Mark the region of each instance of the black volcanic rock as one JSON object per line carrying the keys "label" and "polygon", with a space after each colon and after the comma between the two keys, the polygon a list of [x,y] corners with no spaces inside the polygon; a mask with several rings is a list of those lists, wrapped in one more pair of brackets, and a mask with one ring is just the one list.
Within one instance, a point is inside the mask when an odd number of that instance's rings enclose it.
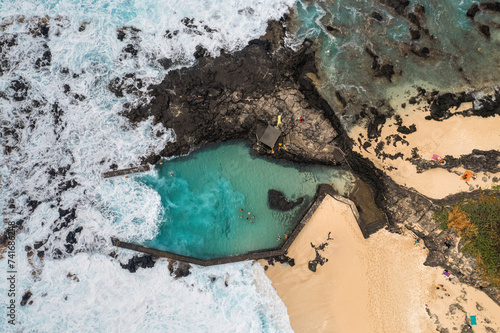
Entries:
{"label": "black volcanic rock", "polygon": [[156,258],[151,255],[147,255],[141,256],[138,255],[134,256],[129,260],[127,264],[122,264],[121,262],[121,267],[128,270],[132,273],[136,272],[138,268],[150,268],[154,267],[156,259]]}
{"label": "black volcanic rock", "polygon": [[413,124],[409,126],[411,127],[403,126],[399,126],[397,129],[398,132],[404,134],[410,134],[416,131],[416,126]]}
{"label": "black volcanic rock", "polygon": [[292,267],[295,266],[295,262],[294,258],[289,257],[285,254],[283,255],[282,255],[274,257],[267,259],[269,265],[274,265],[275,262],[278,262],[282,264],[286,264],[285,263]]}
{"label": "black volcanic rock", "polygon": [[410,4],[410,1],[408,0],[380,0],[380,2],[387,6],[392,8],[400,15],[402,15]]}
{"label": "black volcanic rock", "polygon": [[171,275],[175,277],[175,279],[188,276],[190,273],[191,265],[188,263],[180,261],[169,260],[168,268]]}
{"label": "black volcanic rock", "polygon": [[415,29],[411,29],[410,27],[410,39],[412,40],[416,40],[420,39],[421,35],[420,31]]}
{"label": "black volcanic rock", "polygon": [[386,116],[381,114],[379,114],[374,117],[373,121],[368,124],[368,138],[373,139],[379,137],[381,133],[382,128],[386,121]]}
{"label": "black volcanic rock", "polygon": [[272,189],[271,188],[268,192],[268,204],[271,209],[279,210],[282,211],[286,211],[290,210],[299,205],[303,202],[304,198],[302,197],[301,197],[294,201],[289,201],[282,192]]}
{"label": "black volcanic rock", "polygon": [[395,75],[394,66],[388,62],[384,62],[373,50],[368,47],[365,47],[365,50],[367,53],[372,59],[372,65],[371,67],[374,72],[374,76],[377,77],[385,77],[390,82],[392,82],[392,76]]}
{"label": "black volcanic rock", "polygon": [[35,62],[35,66],[34,64],[35,69],[39,69],[43,67],[46,67],[51,65],[52,56],[51,52],[49,48],[46,44],[44,44],[44,48],[45,50],[43,53],[41,58],[38,58]]}
{"label": "black volcanic rock", "polygon": [[158,63],[166,70],[168,70],[173,65],[173,61],[170,59],[166,58],[162,58],[158,60]]}
{"label": "black volcanic rock", "polygon": [[492,37],[491,36],[490,29],[490,27],[486,25],[482,25],[482,23],[479,27],[480,32],[485,36],[488,38]]}
{"label": "black volcanic rock", "polygon": [[[205,143],[242,139],[249,141],[259,153],[271,155],[271,151],[259,144],[256,138],[257,131],[268,124],[275,125],[280,114],[282,121],[279,129],[290,139],[285,148],[274,152],[274,157],[292,160],[331,164],[341,164],[335,140],[337,133],[332,124],[337,121],[331,108],[317,93],[313,78],[319,74],[315,64],[315,54],[311,41],[306,40],[297,52],[282,46],[283,27],[275,22],[261,39],[250,41],[248,46],[240,51],[229,54],[224,52],[215,58],[203,54],[193,67],[171,70],[160,84],[148,86],[148,104],[124,105],[123,115],[132,123],[140,122],[152,117],[154,122],[175,130],[176,141],[168,143],[158,155],[167,157],[185,154]],[[133,74],[127,74],[125,78],[113,78],[108,87],[118,98],[128,94],[140,95],[146,93],[135,88],[141,82],[134,82]],[[158,156],[147,156],[143,161],[158,161]]]}
{"label": "black volcanic rock", "polygon": [[485,2],[480,4],[480,8],[483,10],[487,10],[495,12],[500,12],[500,2]]}
{"label": "black volcanic rock", "polygon": [[380,22],[381,20],[382,22],[383,18],[381,14],[376,11],[374,11],[371,13],[371,17],[376,20]]}
{"label": "black volcanic rock", "polygon": [[345,106],[346,108],[347,102],[340,92],[338,91],[336,91],[335,94],[336,97],[345,109]]}
{"label": "black volcanic rock", "polygon": [[32,295],[32,293],[29,289],[28,291],[26,291],[22,298],[21,302],[21,306],[25,306],[28,302]]}
{"label": "black volcanic rock", "polygon": [[480,10],[478,5],[476,4],[474,4],[467,10],[466,15],[466,16],[473,20],[475,16]]}
{"label": "black volcanic rock", "polygon": [[28,92],[29,88],[30,88],[28,84],[23,78],[19,78],[18,80],[13,80],[9,88],[14,92],[12,96],[15,101],[22,101],[26,99]]}
{"label": "black volcanic rock", "polygon": [[429,48],[428,47],[424,47],[420,48],[413,47],[411,50],[411,52],[419,57],[423,58],[427,58],[429,57],[431,52]]}

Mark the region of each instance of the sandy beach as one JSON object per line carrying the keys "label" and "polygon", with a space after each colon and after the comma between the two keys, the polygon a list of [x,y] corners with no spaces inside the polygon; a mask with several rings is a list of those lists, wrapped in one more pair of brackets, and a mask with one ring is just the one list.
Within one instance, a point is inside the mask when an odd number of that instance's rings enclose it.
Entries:
{"label": "sandy beach", "polygon": [[[403,236],[382,230],[367,239],[363,238],[350,206],[327,195],[323,201],[289,249],[288,255],[295,259],[295,266],[277,263],[270,267],[266,261],[261,261],[278,294],[287,307],[293,330],[298,332],[433,332],[446,327],[450,332],[461,329],[470,322],[470,316],[477,316],[477,325],[471,326],[474,332],[487,332],[500,331],[500,307],[480,291],[460,283],[452,276],[450,281],[442,274],[444,269],[437,267],[427,267],[422,264],[428,255],[423,243],[415,244],[415,240],[411,235]],[[309,269],[310,263],[319,256],[327,260],[323,265],[317,264],[315,273]],[[436,290],[440,283],[444,286]]]}
{"label": "sandy beach", "polygon": [[[388,119],[381,129],[380,141],[393,141],[383,146],[383,153],[391,155],[400,154],[404,155],[395,159],[386,158],[376,153],[376,147],[379,141],[368,140],[366,123],[362,123],[352,128],[348,135],[355,141],[353,149],[371,160],[375,166],[383,171],[399,184],[414,189],[420,193],[432,198],[441,199],[448,195],[460,192],[466,192],[480,188],[485,189],[491,188],[493,177],[500,177],[500,173],[491,173],[477,172],[470,181],[463,181],[460,176],[464,173],[465,168],[455,168],[449,171],[441,168],[432,169],[417,174],[417,167],[407,160],[412,156],[412,150],[417,149],[421,158],[431,161],[434,154],[441,156],[450,155],[457,158],[462,155],[471,154],[473,149],[483,150],[500,149],[500,116],[486,118],[474,117],[453,116],[443,121],[432,121],[426,120],[428,105],[408,105],[404,108],[399,106],[406,100],[400,99],[393,102],[393,106],[402,119],[402,125],[408,127],[415,125],[416,131],[409,134],[402,134],[397,131],[398,127],[394,118]],[[457,109],[453,108],[453,113],[472,108],[472,103],[464,103]],[[398,135],[407,142],[393,140]],[[371,146],[362,147],[366,141],[370,141]]]}

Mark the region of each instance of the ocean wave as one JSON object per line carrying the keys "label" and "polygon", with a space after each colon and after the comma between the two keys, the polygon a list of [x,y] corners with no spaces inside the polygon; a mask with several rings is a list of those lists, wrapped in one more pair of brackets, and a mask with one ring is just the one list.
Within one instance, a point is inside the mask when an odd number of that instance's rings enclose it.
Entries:
{"label": "ocean wave", "polygon": [[[19,264],[18,291],[32,290],[34,303],[20,309],[19,326],[21,330],[45,332],[99,330],[134,331],[148,330],[203,331],[217,327],[223,331],[235,331],[239,327],[250,327],[250,331],[280,330],[269,318],[274,311],[281,311],[280,321],[288,322],[286,310],[265,308],[259,300],[253,281],[255,268],[246,264],[207,269],[196,268],[187,281],[203,280],[209,274],[237,273],[240,286],[219,290],[209,286],[201,293],[190,285],[170,278],[165,261],[160,263],[155,268],[132,275],[106,254],[113,250],[109,238],[114,235],[124,239],[149,239],[157,233],[162,209],[159,198],[151,190],[130,178],[104,181],[101,174],[113,167],[123,168],[139,164],[142,156],[160,152],[169,141],[175,140],[175,132],[147,121],[132,127],[120,114],[123,103],[147,103],[146,89],[150,84],[159,83],[169,69],[157,60],[169,58],[173,67],[192,65],[196,47],[203,47],[211,55],[217,55],[221,49],[236,51],[265,32],[267,20],[280,18],[294,2],[280,1],[271,3],[238,1],[220,4],[199,1],[171,2],[95,1],[87,3],[76,1],[15,1],[0,2],[2,17],[0,24],[0,129],[2,133],[0,208],[5,221],[0,227],[1,232],[5,232],[7,220],[22,223],[23,229],[18,236],[17,257]],[[119,97],[109,91],[108,84],[114,78],[123,76],[132,72],[142,83],[134,87],[140,92]],[[130,251],[117,250],[120,259],[125,260],[133,255]],[[35,248],[35,255],[28,261],[25,246]],[[70,271],[80,277],[78,283],[66,277]],[[5,284],[3,280],[0,288],[3,294]],[[7,305],[3,297],[0,305]],[[226,293],[228,300],[221,299]]]}

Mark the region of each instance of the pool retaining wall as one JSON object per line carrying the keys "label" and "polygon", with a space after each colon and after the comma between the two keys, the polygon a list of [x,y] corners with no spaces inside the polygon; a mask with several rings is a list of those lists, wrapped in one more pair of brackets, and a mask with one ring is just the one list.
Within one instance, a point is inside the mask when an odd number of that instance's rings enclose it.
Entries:
{"label": "pool retaining wall", "polygon": [[202,266],[207,266],[218,265],[248,260],[253,260],[266,259],[280,256],[286,254],[288,249],[322,202],[324,198],[328,195],[334,199],[350,206],[352,212],[364,237],[368,238],[371,233],[368,229],[366,224],[361,219],[359,213],[354,203],[350,200],[338,194],[331,185],[325,184],[318,185],[315,198],[300,221],[296,226],[285,242],[276,248],[259,251],[255,251],[240,255],[204,260],[191,257],[154,249],[122,241],[116,238],[112,238],[112,244],[115,246],[153,255],[157,257],[162,257],[185,262]]}
{"label": "pool retaining wall", "polygon": [[124,169],[105,172],[103,175],[104,178],[108,178],[125,175],[133,173],[145,172],[150,170],[150,165],[141,165],[141,166]]}

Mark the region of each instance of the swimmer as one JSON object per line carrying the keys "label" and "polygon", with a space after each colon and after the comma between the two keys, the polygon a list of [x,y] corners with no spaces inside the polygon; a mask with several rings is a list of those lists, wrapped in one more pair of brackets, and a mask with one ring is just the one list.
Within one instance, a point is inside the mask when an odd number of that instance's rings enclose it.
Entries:
{"label": "swimmer", "polygon": [[253,219],[251,222],[252,223],[254,223]]}
{"label": "swimmer", "polygon": [[243,216],[240,216],[240,218],[243,218]]}
{"label": "swimmer", "polygon": [[278,233],[278,237],[277,242],[281,240],[281,237]]}
{"label": "swimmer", "polygon": [[170,172],[170,176],[173,176],[173,174],[174,173]]}
{"label": "swimmer", "polygon": [[255,216],[252,216],[252,218],[255,218]]}
{"label": "swimmer", "polygon": [[288,239],[288,235],[286,233],[285,235],[285,239]]}
{"label": "swimmer", "polygon": [[243,212],[243,209],[240,209],[240,212]]}
{"label": "swimmer", "polygon": [[249,220],[248,216],[247,219],[248,220]]}
{"label": "swimmer", "polygon": [[249,215],[252,213],[248,212],[248,216]]}

